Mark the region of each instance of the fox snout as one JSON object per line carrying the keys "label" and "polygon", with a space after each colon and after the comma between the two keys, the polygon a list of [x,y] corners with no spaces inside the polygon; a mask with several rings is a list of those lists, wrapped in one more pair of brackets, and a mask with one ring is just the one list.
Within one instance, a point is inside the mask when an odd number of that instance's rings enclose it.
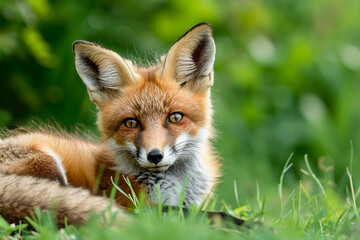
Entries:
{"label": "fox snout", "polygon": [[167,146],[164,146],[164,148],[154,147],[149,149],[148,151],[145,147],[141,147],[139,150],[139,157],[137,160],[140,165],[144,168],[151,172],[161,172],[165,171],[175,162],[176,158],[175,154],[171,151],[171,147]]}
{"label": "fox snout", "polygon": [[148,161],[155,164],[156,166],[164,157],[163,153],[158,149],[154,149],[148,153],[147,157]]}

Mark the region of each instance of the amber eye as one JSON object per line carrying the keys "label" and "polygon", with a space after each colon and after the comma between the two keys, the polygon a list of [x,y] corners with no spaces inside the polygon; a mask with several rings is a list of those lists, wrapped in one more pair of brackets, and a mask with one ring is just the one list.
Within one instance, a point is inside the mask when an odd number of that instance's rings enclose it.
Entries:
{"label": "amber eye", "polygon": [[167,119],[168,123],[177,123],[181,121],[182,121],[183,117],[183,114],[180,112],[174,112],[176,113],[171,113],[173,114],[169,115]]}
{"label": "amber eye", "polygon": [[135,119],[131,118],[127,118],[126,120],[125,118],[124,125],[128,128],[137,128],[139,125],[139,121]]}

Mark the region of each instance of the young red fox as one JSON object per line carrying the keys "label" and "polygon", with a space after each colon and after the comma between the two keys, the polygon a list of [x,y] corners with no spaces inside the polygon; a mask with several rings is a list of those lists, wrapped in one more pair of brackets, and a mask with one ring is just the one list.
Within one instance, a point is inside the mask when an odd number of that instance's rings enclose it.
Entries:
{"label": "young red fox", "polygon": [[[210,140],[213,135],[210,88],[213,84],[213,67],[215,56],[215,47],[210,24],[202,23],[191,29],[172,46],[168,52],[156,65],[145,68],[139,67],[115,53],[96,44],[84,41],[76,41],[73,45],[76,69],[87,88],[90,98],[98,107],[98,125],[102,135],[102,143],[98,144],[70,135],[42,130],[11,134],[6,139],[0,140],[0,213],[7,221],[14,222],[29,216],[36,205],[45,210],[56,207],[58,222],[61,224],[65,216],[69,223],[81,223],[87,220],[88,213],[106,208],[107,200],[100,196],[105,191],[108,196],[112,187],[111,179],[117,172],[129,178],[136,193],[145,191],[148,201],[158,203],[158,197],[154,186],[159,184],[163,204],[178,206],[180,193],[187,178],[184,205],[200,204],[210,193],[219,175],[219,164],[212,148]],[[131,207],[129,200],[118,192],[114,200],[122,207]],[[87,190],[94,189],[99,172],[102,173],[98,190],[92,194]],[[118,184],[126,193],[130,191],[121,175]]]}

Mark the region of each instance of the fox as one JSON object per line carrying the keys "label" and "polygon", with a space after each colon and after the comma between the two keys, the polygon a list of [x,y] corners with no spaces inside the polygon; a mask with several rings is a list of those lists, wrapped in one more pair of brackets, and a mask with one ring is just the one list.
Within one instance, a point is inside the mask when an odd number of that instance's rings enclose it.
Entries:
{"label": "fox", "polygon": [[[97,125],[101,133],[101,142],[74,134],[43,129],[12,131],[4,138],[0,139],[0,215],[10,222],[18,222],[32,215],[34,207],[39,207],[42,211],[53,210],[58,224],[64,224],[65,217],[70,224],[85,223],[91,213],[99,212],[107,207],[114,181],[124,192],[129,193],[133,190],[138,195],[144,193],[148,202],[157,204],[159,199],[156,185],[159,186],[162,204],[166,206],[179,206],[181,192],[186,194],[182,205],[187,206],[194,204],[198,206],[210,196],[221,175],[221,163],[212,145],[215,132],[213,125],[213,110],[211,98],[211,88],[214,82],[214,65],[216,49],[211,25],[207,23],[200,23],[189,30],[172,45],[166,54],[157,60],[156,64],[141,66],[100,45],[79,39],[73,43],[73,50],[76,70],[86,87],[91,101],[97,106]],[[127,220],[126,209],[132,208],[132,202],[122,194],[117,191],[111,211],[119,212],[120,219]],[[120,175],[115,182],[116,174]],[[128,178],[132,189],[127,183]]]}

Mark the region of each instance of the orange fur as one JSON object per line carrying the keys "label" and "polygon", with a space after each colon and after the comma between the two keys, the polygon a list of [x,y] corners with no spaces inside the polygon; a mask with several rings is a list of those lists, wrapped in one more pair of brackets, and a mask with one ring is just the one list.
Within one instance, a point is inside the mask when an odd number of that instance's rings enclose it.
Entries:
{"label": "orange fur", "polygon": [[94,187],[96,176],[96,160],[94,154],[97,151],[101,151],[103,147],[95,144],[78,139],[62,137],[51,134],[37,133],[32,133],[22,134],[6,139],[7,142],[14,142],[19,145],[26,146],[42,151],[45,149],[49,149],[58,154],[61,158],[64,166],[67,172],[67,176],[71,184],[77,186],[82,186],[90,188]]}

